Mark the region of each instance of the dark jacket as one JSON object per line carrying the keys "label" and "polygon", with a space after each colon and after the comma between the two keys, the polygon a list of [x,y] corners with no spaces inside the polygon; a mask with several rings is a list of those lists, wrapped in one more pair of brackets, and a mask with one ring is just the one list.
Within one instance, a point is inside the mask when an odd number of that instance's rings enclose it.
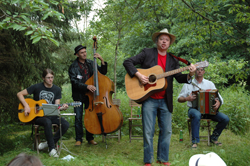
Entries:
{"label": "dark jacket", "polygon": [[[137,70],[135,66],[136,65],[140,64],[142,69],[147,69],[152,67],[158,64],[158,53],[157,48],[146,48],[142,50],[142,52],[133,57],[126,59],[123,64],[126,70],[132,78],[137,71]],[[170,76],[167,77],[167,80],[168,86],[166,90],[166,95],[165,99],[169,110],[172,114],[173,110],[173,77],[180,83],[188,83],[187,76],[187,74],[185,74],[177,73],[177,74]],[[167,56],[166,68],[165,70],[166,72],[174,70],[179,68],[179,61],[168,53]]]}
{"label": "dark jacket", "polygon": [[[74,101],[81,101],[85,103],[86,105],[86,98],[85,93],[88,91],[87,86],[89,85],[87,85],[81,80],[79,76],[83,76],[82,75],[80,71],[80,68],[78,64],[78,57],[70,66],[68,72],[71,81],[72,89],[72,97]],[[93,61],[88,59],[86,59],[85,63],[87,64],[89,71],[91,77],[93,74]],[[107,72],[107,62],[105,62],[105,65],[98,66],[98,70],[101,74],[105,75]]]}

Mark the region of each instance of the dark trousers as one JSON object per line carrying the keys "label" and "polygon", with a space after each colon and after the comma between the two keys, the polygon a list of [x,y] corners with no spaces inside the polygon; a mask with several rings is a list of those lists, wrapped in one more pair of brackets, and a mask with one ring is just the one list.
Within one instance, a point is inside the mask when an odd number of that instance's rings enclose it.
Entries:
{"label": "dark trousers", "polygon": [[[55,144],[59,141],[60,137],[60,130],[57,131],[53,137],[52,124],[57,124],[60,128],[60,124],[59,117],[57,116],[47,116],[45,117],[37,117],[35,120],[35,124],[38,125],[44,126],[44,131],[46,139],[48,143],[48,146],[50,151],[55,148]],[[69,127],[69,123],[63,118],[61,118],[61,125],[62,135],[64,135],[65,134]]]}
{"label": "dark trousers", "polygon": [[[83,119],[82,121],[83,115],[83,109],[84,104],[82,104],[82,105],[78,107],[74,107],[74,112],[76,113],[75,120],[75,129],[76,137],[76,141],[78,141],[82,142],[84,134],[83,131]],[[86,130],[85,129],[86,133],[86,140],[89,141],[93,140],[94,139],[93,134],[90,133]]]}

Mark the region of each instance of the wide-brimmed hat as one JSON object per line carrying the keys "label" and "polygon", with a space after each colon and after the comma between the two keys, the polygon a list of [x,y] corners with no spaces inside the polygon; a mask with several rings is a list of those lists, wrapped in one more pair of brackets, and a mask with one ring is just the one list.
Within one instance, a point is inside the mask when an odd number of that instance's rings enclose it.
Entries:
{"label": "wide-brimmed hat", "polygon": [[189,166],[226,166],[225,162],[215,153],[213,152],[209,152],[211,153],[203,154],[197,154],[192,156],[189,161]]}
{"label": "wide-brimmed hat", "polygon": [[82,49],[86,49],[86,46],[78,45],[79,46],[75,47],[75,52],[74,54],[75,56],[78,52],[79,51]]}
{"label": "wide-brimmed hat", "polygon": [[171,39],[170,44],[170,45],[175,41],[176,37],[172,34],[170,34],[166,28],[158,32],[155,32],[152,36],[152,40],[155,42],[156,37],[162,34],[166,34],[169,35]]}

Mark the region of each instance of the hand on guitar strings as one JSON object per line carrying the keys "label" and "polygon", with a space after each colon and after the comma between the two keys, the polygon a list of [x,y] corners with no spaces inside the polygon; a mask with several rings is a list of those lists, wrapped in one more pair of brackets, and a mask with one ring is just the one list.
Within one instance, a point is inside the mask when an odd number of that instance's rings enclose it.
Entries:
{"label": "hand on guitar strings", "polygon": [[68,106],[67,104],[63,104],[63,106],[59,108],[60,112],[61,110],[65,110],[69,107]]}
{"label": "hand on guitar strings", "polygon": [[30,111],[30,107],[28,106],[29,107],[24,107],[24,115],[27,116],[29,115]]}
{"label": "hand on guitar strings", "polygon": [[147,84],[149,82],[149,78],[147,76],[140,74],[142,73],[136,72],[135,74],[140,81],[143,85]]}

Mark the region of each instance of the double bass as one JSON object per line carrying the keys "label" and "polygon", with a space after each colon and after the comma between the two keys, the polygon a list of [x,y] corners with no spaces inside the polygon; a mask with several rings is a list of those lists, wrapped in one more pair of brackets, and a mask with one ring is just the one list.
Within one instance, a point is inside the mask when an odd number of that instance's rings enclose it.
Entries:
{"label": "double bass", "polygon": [[[85,83],[85,84],[90,85],[94,85],[97,89],[93,92],[87,91],[86,95],[88,98],[89,103],[85,109],[84,124],[87,131],[93,134],[101,134],[106,135],[106,134],[114,132],[120,129],[122,125],[123,121],[123,117],[121,112],[119,109],[119,107],[112,102],[112,95],[114,92],[114,84],[112,80],[111,80],[106,76],[100,73],[98,70],[96,58],[94,56],[93,67],[94,67],[93,74]],[[93,46],[93,50],[94,54],[96,53],[97,45],[97,41],[95,35],[93,38],[94,41]]]}

